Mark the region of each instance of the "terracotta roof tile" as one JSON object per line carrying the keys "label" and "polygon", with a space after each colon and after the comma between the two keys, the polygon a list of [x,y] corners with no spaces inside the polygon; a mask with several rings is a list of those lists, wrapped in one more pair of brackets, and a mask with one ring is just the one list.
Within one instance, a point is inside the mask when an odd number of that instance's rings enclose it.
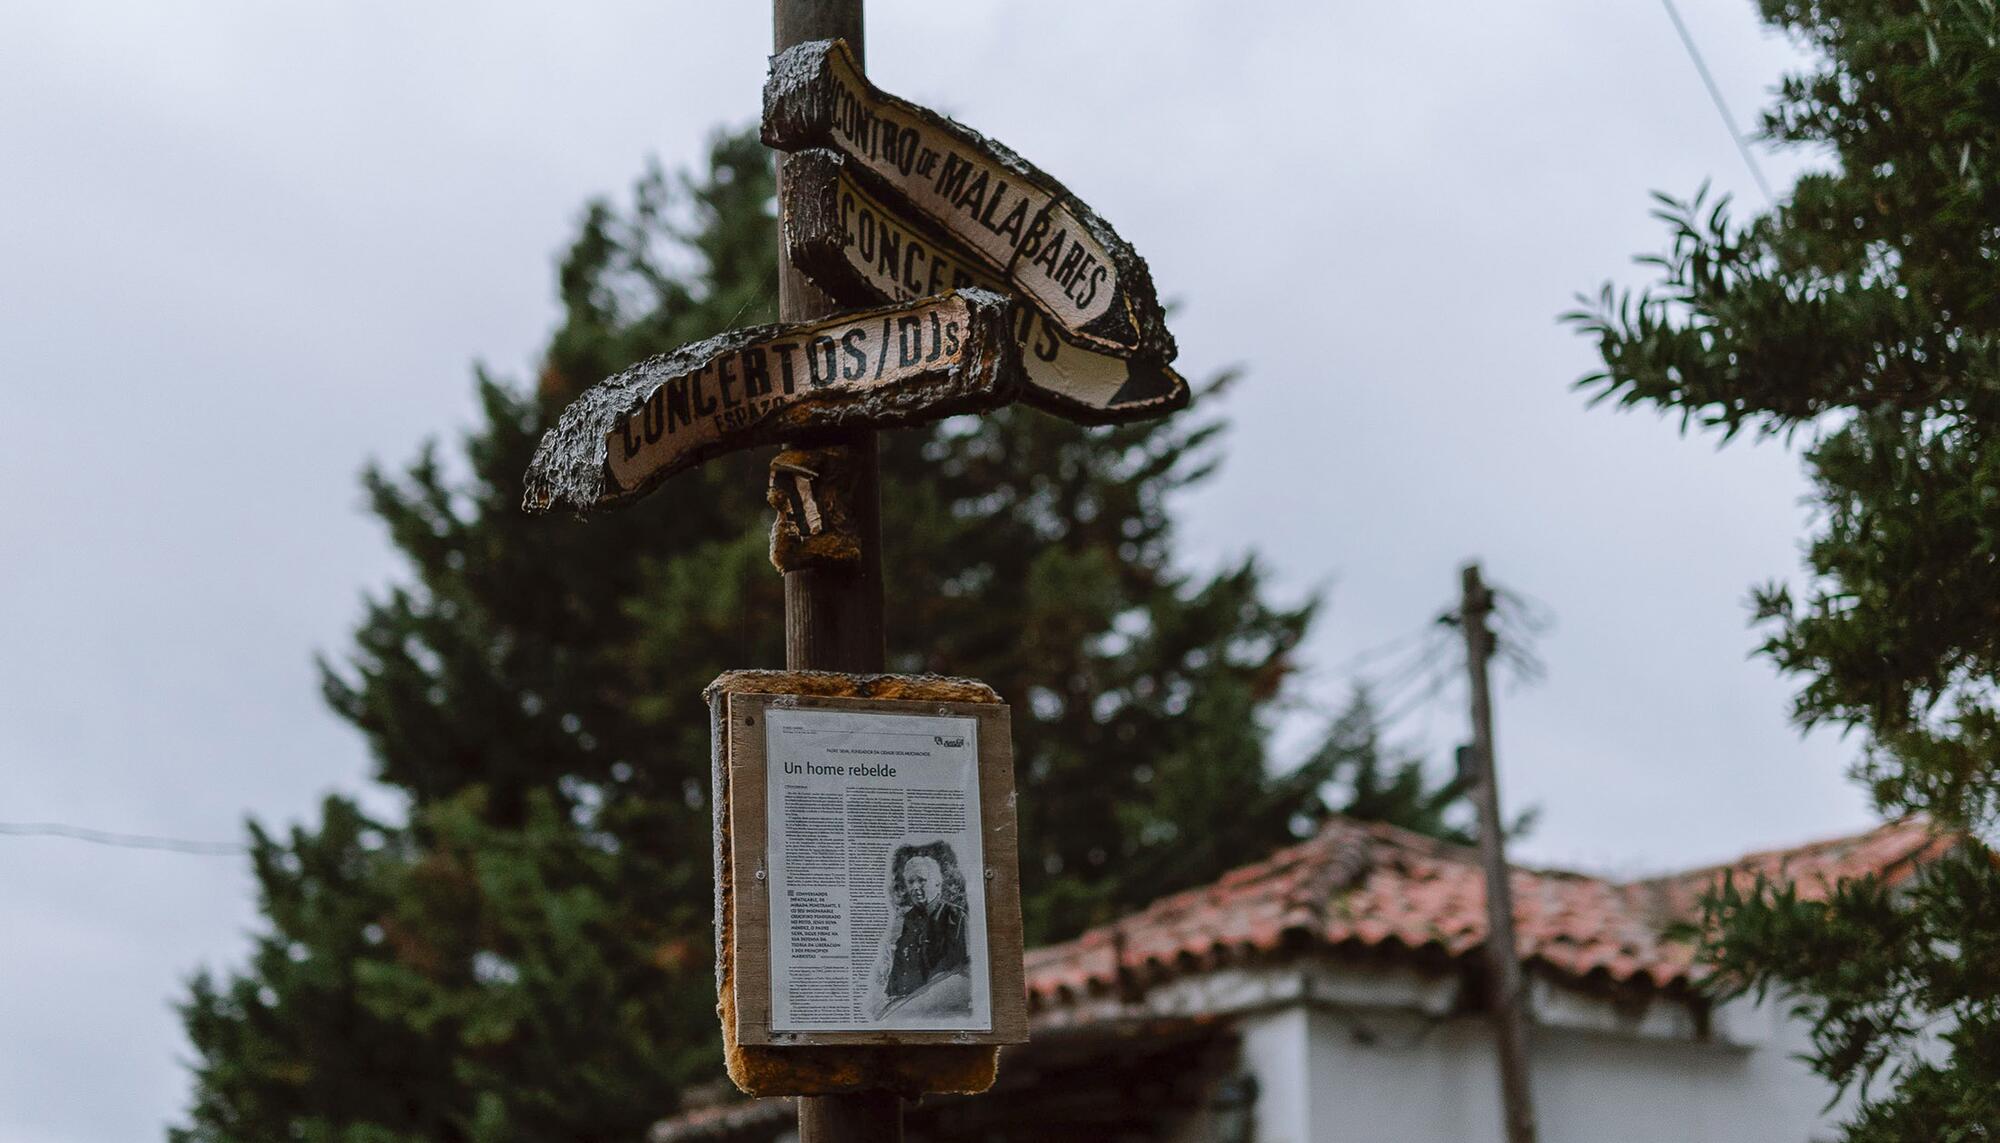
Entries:
{"label": "terracotta roof tile", "polygon": [[[1384,825],[1333,818],[1312,838],[1228,873],[1212,884],[1161,899],[1120,921],[1026,954],[1031,1002],[1040,1008],[1117,987],[1121,969],[1142,979],[1188,970],[1223,958],[1276,952],[1290,940],[1313,946],[1433,952],[1456,960],[1479,952],[1486,936],[1484,884],[1475,851]],[[1687,984],[1696,971],[1692,948],[1664,935],[1670,923],[1695,917],[1701,892],[1728,873],[1790,879],[1809,895],[1820,895],[1837,880],[1871,873],[1898,883],[1955,842],[1920,819],[1905,819],[1860,835],[1751,855],[1729,864],[1625,884],[1569,872],[1515,868],[1511,874],[1519,946],[1524,962],[1575,982],[1593,978],[1665,988]]]}
{"label": "terracotta roof tile", "polygon": [[[1312,947],[1434,952],[1453,959],[1476,955],[1486,934],[1484,887],[1476,852],[1391,827],[1335,818],[1311,839],[1229,872],[1213,884],[1166,897],[1116,923],[1026,953],[1029,992],[1036,1007],[1059,1006],[1117,989],[1121,969],[1143,980],[1282,949],[1289,939]],[[1874,873],[1897,885],[1957,842],[1920,819],[1905,819],[1859,835],[1744,856],[1735,862],[1662,877],[1623,883],[1562,871],[1513,869],[1517,935],[1523,961],[1571,981],[1594,978],[1666,989],[1687,984],[1695,971],[1692,948],[1664,937],[1667,925],[1695,916],[1701,892],[1726,875],[1790,879],[1806,896],[1820,896],[1841,879]],[[769,1099],[691,1110],[654,1127],[650,1143],[696,1143],[775,1129],[793,1115],[790,1099]]]}

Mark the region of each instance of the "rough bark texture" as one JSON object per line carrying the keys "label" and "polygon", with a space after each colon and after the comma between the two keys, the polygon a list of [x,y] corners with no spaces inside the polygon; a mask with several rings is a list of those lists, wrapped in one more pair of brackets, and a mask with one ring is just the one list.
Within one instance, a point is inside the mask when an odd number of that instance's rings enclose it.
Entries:
{"label": "rough bark texture", "polygon": [[820,1095],[882,1089],[913,1097],[928,1093],[978,1093],[990,1087],[997,1076],[999,1048],[985,1045],[927,1045],[921,1048],[840,1046],[763,1046],[738,1043],[731,976],[735,958],[730,920],[733,906],[733,884],[728,845],[728,768],[723,754],[727,694],[783,694],[949,702],[1000,703],[998,692],[975,680],[935,676],[841,674],[832,671],[729,671],[703,691],[712,715],[712,805],[714,809],[716,954],[718,1007],[728,1074],[747,1095]]}
{"label": "rough bark texture", "polygon": [[[557,425],[545,433],[527,471],[523,507],[538,514],[563,501],[580,513],[637,499],[668,477],[724,452],[802,439],[847,427],[895,427],[996,408],[1014,399],[1020,388],[1019,352],[1009,332],[1014,302],[993,292],[969,289],[913,305],[884,307],[814,322],[766,325],[725,333],[646,360],[592,386],[565,409]],[[885,341],[876,351],[886,356],[900,323],[940,309],[963,310],[962,342],[930,364],[903,370],[885,382],[877,376],[810,378],[807,361],[789,365],[789,385],[779,379],[781,347],[789,347],[782,361],[832,331],[885,329]],[[674,423],[664,405],[668,386],[736,367],[741,355],[768,349],[772,376],[761,399],[743,398],[725,428],[722,417],[702,414],[687,426],[689,443],[621,479],[615,471],[612,447],[650,449]],[[836,369],[847,363],[842,344],[832,360]]]}
{"label": "rough bark texture", "polygon": [[862,559],[857,527],[855,496],[855,466],[851,448],[835,445],[817,448],[785,450],[772,460],[768,502],[776,511],[771,532],[770,559],[781,573],[811,567],[850,566]]}
{"label": "rough bark texture", "polygon": [[1082,424],[1115,424],[1161,416],[1186,407],[1192,394],[1186,381],[1162,359],[1150,354],[1122,356],[1082,343],[1065,328],[1060,317],[1008,283],[983,260],[908,209],[889,206],[857,180],[850,165],[835,151],[812,147],[783,158],[780,208],[784,245],[793,264],[821,290],[845,306],[869,306],[905,302],[953,288],[976,287],[1015,295],[1024,306],[1012,329],[1021,349],[1025,402]]}
{"label": "rough bark texture", "polygon": [[[763,139],[768,145],[787,152],[820,147],[842,152],[869,183],[960,239],[1016,290],[1046,299],[1049,280],[1038,276],[1037,251],[1048,251],[1059,238],[1102,254],[1112,280],[1104,283],[1109,305],[1071,295],[1089,314],[1084,320],[1063,322],[1075,339],[1115,352],[1146,354],[1162,362],[1172,361],[1176,351],[1146,263],[1099,215],[1055,179],[1008,148],[952,120],[880,91],[862,77],[844,42],[816,41],[793,46],[773,58],[764,94]],[[1001,183],[1034,211],[1022,224],[1009,228],[1006,210],[982,208],[1001,201]],[[957,186],[948,179],[955,160],[971,161],[980,170],[968,179],[993,178],[974,204],[972,184]],[[1048,267],[1068,282],[1071,265]]]}

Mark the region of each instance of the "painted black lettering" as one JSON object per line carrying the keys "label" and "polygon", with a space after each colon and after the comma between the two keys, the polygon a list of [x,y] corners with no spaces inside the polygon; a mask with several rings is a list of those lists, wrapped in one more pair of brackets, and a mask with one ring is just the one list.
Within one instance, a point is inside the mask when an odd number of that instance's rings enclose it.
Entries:
{"label": "painted black lettering", "polygon": [[831,336],[821,335],[813,338],[807,350],[807,357],[810,370],[810,383],[813,388],[819,388],[832,383],[838,379],[837,344]]}
{"label": "painted black lettering", "polygon": [[779,354],[782,390],[787,396],[796,392],[796,385],[793,361],[793,354],[796,348],[796,343],[775,343],[769,348]]}
{"label": "painted black lettering", "polygon": [[1066,231],[1058,230],[1032,259],[1033,264],[1045,267],[1048,274],[1053,277],[1055,273],[1058,259],[1065,243]]}
{"label": "painted black lettering", "polygon": [[838,92],[836,99],[835,126],[841,133],[851,138],[854,134],[854,101],[850,93],[843,89]]}
{"label": "painted black lettering", "polygon": [[928,260],[928,253],[920,243],[913,238],[906,243],[903,264],[902,284],[910,291],[910,296],[923,296],[916,265],[919,260]]}
{"label": "painted black lettering", "polygon": [[711,367],[706,363],[690,373],[690,387],[696,412],[703,416],[711,416],[717,411],[718,403],[715,397],[705,393],[702,384],[702,374]]}
{"label": "painted black lettering", "polygon": [[766,351],[762,347],[752,346],[743,350],[743,379],[746,398],[766,397],[771,390]]}
{"label": "painted black lettering", "polygon": [[973,168],[971,164],[954,154],[947,153],[944,157],[944,163],[935,185],[939,195],[947,201],[954,201],[963,190]]}
{"label": "painted black lettering", "polygon": [[669,379],[665,387],[667,391],[667,415],[665,429],[668,434],[672,434],[679,426],[691,424],[693,419],[690,402],[688,376],[683,375]]}
{"label": "painted black lettering", "polygon": [[642,423],[643,434],[647,443],[657,442],[666,431],[664,412],[665,402],[660,389],[656,389],[649,397],[643,408]]}
{"label": "painted black lettering", "polygon": [[959,353],[961,346],[959,322],[951,321],[944,324],[944,343],[943,352],[948,356],[955,356]]}
{"label": "painted black lettering", "polygon": [[902,234],[885,226],[882,230],[879,245],[880,255],[877,265],[880,272],[892,281],[896,279],[902,250]]}
{"label": "painted black lettering", "polygon": [[722,401],[725,407],[733,408],[741,404],[741,398],[733,392],[737,380],[735,368],[736,361],[734,355],[724,355],[715,364],[716,373]]}
{"label": "painted black lettering", "polygon": [[987,171],[981,170],[954,201],[954,206],[976,219],[985,199],[989,177]]}
{"label": "painted black lettering", "polygon": [[1025,234],[1017,245],[1017,250],[1021,255],[1032,259],[1039,249],[1044,235],[1048,232],[1052,224],[1048,212],[1044,211],[1036,215]]}
{"label": "painted black lettering", "polygon": [[907,368],[917,364],[921,359],[923,348],[923,322],[921,316],[905,316],[897,318],[898,347],[898,357],[899,367]]}
{"label": "painted black lettering", "polygon": [[1001,223],[993,230],[998,236],[1010,238],[1015,245],[1020,244],[1027,215],[1028,199],[1018,197],[1015,206],[1004,217]]}
{"label": "painted black lettering", "polygon": [[866,375],[868,366],[868,357],[861,344],[867,333],[859,328],[852,328],[842,335],[841,342],[847,361],[841,370],[841,377],[847,380],[856,380]]}
{"label": "painted black lettering", "polygon": [[1048,362],[1054,362],[1058,351],[1059,343],[1055,323],[1046,317],[1041,317],[1039,321],[1039,331],[1041,336],[1033,343],[1032,350],[1039,359]]}
{"label": "painted black lettering", "polygon": [[942,355],[943,339],[940,335],[941,318],[934,308],[929,314],[931,326],[931,352],[923,359],[927,363],[935,361]]}
{"label": "painted black lettering", "polygon": [[1080,243],[1072,243],[1059,268],[1053,275],[1067,290],[1074,285],[1076,278],[1082,267],[1086,252]]}
{"label": "painted black lettering", "polygon": [[628,461],[637,455],[643,440],[643,426],[639,438],[634,437],[634,422],[642,418],[630,415],[620,420],[620,430],[623,458]]}
{"label": "painted black lettering", "polygon": [[896,158],[896,144],[899,137],[899,127],[895,120],[882,116],[879,120],[878,129],[871,140],[871,157],[886,161],[893,166]]}
{"label": "painted black lettering", "polygon": [[1080,308],[1086,308],[1090,306],[1100,289],[1108,278],[1109,268],[1103,265],[1099,265],[1090,271],[1087,279],[1086,288],[1081,296],[1075,299],[1077,304]]}
{"label": "painted black lettering", "polygon": [[1006,197],[1009,188],[1008,184],[1003,178],[994,189],[991,198],[987,200],[985,207],[978,216],[978,221],[990,231],[998,232],[993,222],[994,214],[1002,200]]}

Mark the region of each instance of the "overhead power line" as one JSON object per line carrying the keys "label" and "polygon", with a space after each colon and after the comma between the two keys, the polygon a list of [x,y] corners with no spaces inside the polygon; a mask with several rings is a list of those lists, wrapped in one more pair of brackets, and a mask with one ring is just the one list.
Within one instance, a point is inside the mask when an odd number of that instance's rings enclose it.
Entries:
{"label": "overhead power line", "polygon": [[210,842],[149,835],[120,833],[51,822],[0,822],[0,835],[53,837],[115,847],[155,850],[202,856],[238,856],[248,852],[247,846],[233,842]]}
{"label": "overhead power line", "polygon": [[1358,653],[1328,669],[1329,673],[1343,676],[1357,673],[1364,667],[1387,655],[1405,650],[1411,644],[1435,635],[1434,625],[1427,623]]}
{"label": "overhead power line", "polygon": [[1680,14],[1674,0],[1661,0],[1730,135],[1752,176],[1769,204],[1775,208],[1776,198],[1747,140],[1741,131],[1721,91]]}

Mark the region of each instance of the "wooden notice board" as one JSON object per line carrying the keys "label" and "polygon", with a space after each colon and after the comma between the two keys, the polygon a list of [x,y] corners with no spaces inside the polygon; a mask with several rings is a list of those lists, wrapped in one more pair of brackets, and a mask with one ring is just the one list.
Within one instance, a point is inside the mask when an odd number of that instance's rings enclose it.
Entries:
{"label": "wooden notice board", "polygon": [[991,1082],[997,1045],[1027,1040],[1009,707],[981,683],[932,677],[843,675],[823,672],[736,672],[719,679],[709,694],[716,742],[719,1006],[732,1077],[749,1092],[809,1094],[879,1085],[913,1092],[981,1090]]}

